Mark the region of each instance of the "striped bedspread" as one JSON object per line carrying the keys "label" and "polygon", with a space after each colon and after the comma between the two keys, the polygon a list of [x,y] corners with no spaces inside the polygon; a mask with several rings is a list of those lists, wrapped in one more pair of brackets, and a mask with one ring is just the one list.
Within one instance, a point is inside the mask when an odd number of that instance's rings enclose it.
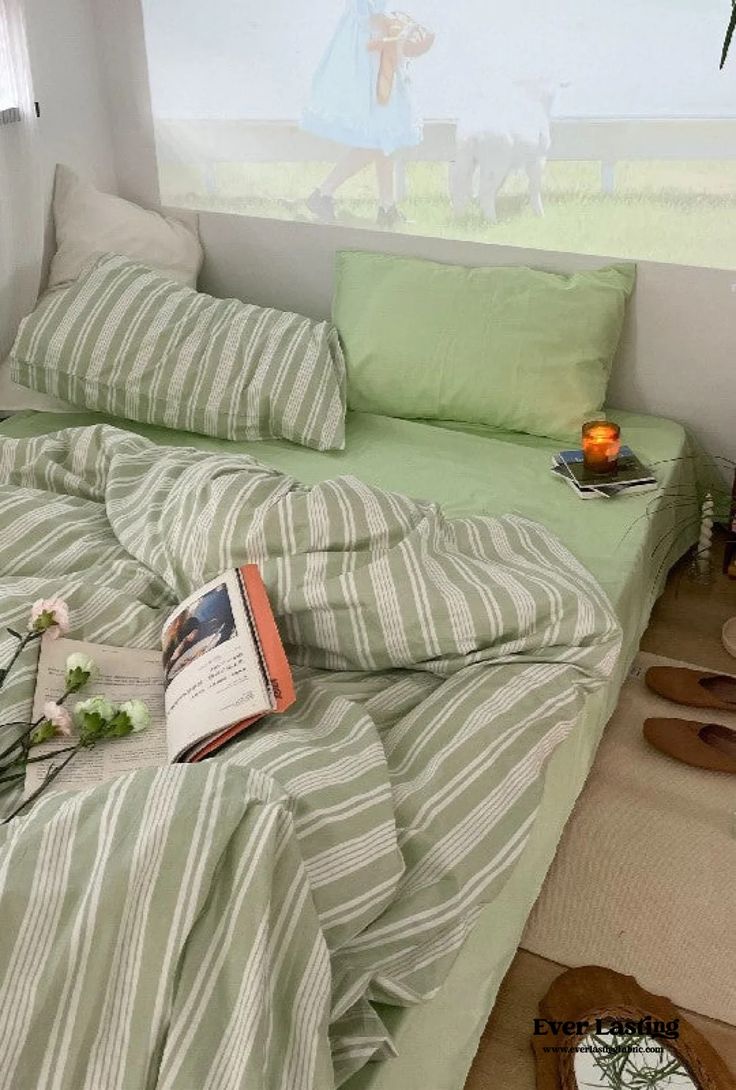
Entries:
{"label": "striped bedspread", "polygon": [[[498,894],[524,847],[540,801],[546,759],[574,725],[586,695],[606,681],[618,656],[620,633],[610,607],[594,580],[549,531],[520,517],[444,519],[438,508],[343,477],[309,488],[247,457],[160,447],[106,425],[31,439],[0,439],[0,624],[23,625],[32,599],[61,594],[72,604],[73,637],[134,646],[158,646],[162,616],[179,598],[231,565],[259,563],[294,670],[298,699],[288,714],[270,718],[218,758],[204,764],[141,771],[93,789],[50,796],[0,831],[0,1069],[6,1090],[324,1090],[340,1084],[367,1062],[391,1057],[392,1043],[374,1004],[416,1004],[436,992],[482,906]],[[2,693],[2,722],[28,714],[35,664],[28,661]],[[10,652],[10,639],[0,644],[0,663]]]}

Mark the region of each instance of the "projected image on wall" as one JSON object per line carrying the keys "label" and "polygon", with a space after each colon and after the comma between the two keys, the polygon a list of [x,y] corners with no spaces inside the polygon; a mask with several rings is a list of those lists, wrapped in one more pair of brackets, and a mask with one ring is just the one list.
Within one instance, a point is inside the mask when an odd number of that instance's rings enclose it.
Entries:
{"label": "projected image on wall", "polygon": [[162,200],[172,205],[533,247],[736,268],[736,57],[721,72],[717,66],[731,0],[454,0],[414,0],[408,13],[393,11],[388,0],[316,0],[309,6],[276,0],[267,5],[249,0],[145,0],[146,33]]}

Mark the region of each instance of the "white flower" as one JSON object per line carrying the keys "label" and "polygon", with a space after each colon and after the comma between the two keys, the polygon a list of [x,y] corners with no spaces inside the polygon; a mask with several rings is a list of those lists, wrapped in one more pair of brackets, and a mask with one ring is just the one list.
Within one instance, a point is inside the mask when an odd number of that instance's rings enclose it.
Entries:
{"label": "white flower", "polygon": [[47,701],[43,707],[43,713],[47,720],[54,726],[56,734],[68,737],[71,735],[72,725],[72,717],[68,710],[64,707],[53,701]]}
{"label": "white flower", "polygon": [[62,598],[51,598],[49,599],[39,599],[33,603],[28,626],[31,631],[38,632],[48,632],[50,638],[55,639],[67,633],[70,627],[68,606]]}
{"label": "white flower", "polygon": [[76,652],[69,655],[66,660],[66,675],[65,684],[68,692],[77,692],[96,674],[97,668],[93,659],[81,652]]}
{"label": "white flower", "polygon": [[90,697],[86,700],[76,704],[74,710],[74,719],[79,725],[83,725],[83,717],[87,714],[94,714],[99,715],[102,720],[107,721],[111,720],[115,714],[116,709],[112,702],[102,695]]}
{"label": "white flower", "polygon": [[69,655],[66,660],[66,669],[67,673],[77,669],[81,670],[91,676],[96,672],[96,666],[94,660],[87,655],[81,652],[76,652]]}
{"label": "white flower", "polygon": [[130,720],[132,731],[136,733],[143,731],[150,725],[151,719],[150,713],[146,704],[140,700],[134,699],[122,703],[119,707],[119,711],[126,714]]}

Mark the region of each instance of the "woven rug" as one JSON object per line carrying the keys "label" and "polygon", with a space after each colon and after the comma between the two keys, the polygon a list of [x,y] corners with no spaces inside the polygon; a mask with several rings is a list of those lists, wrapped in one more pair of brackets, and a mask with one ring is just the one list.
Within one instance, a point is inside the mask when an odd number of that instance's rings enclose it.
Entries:
{"label": "woven rug", "polygon": [[655,655],[640,653],[624,686],[617,710],[607,726],[589,780],[568,823],[551,870],[529,920],[521,944],[524,949],[567,966],[595,963],[635,976],[645,989],[668,996],[676,1005],[736,1025],[736,776],[691,768],[657,752],[642,738],[642,722],[648,716],[679,716],[736,727],[736,714],[682,708],[651,693],[644,684],[643,675],[650,665],[689,665]]}

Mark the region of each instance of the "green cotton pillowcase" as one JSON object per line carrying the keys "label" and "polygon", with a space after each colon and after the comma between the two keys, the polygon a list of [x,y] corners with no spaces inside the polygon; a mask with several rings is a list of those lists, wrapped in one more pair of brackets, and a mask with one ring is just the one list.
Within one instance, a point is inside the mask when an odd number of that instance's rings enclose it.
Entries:
{"label": "green cotton pillowcase", "polygon": [[333,318],[344,348],[348,378],[348,409],[410,419],[442,420],[480,424],[567,441],[579,439],[581,424],[601,411],[624,318],[626,301],[635,283],[635,265],[621,265],[569,276],[517,267],[470,268],[364,252],[346,251],[337,255]]}
{"label": "green cotton pillowcase", "polygon": [[78,405],[126,419],[233,440],[250,440],[277,437],[320,450],[344,448],[345,366],[336,330],[328,323],[314,321],[303,316],[204,295],[118,255],[106,254],[92,261],[69,288],[52,289],[21,324],[11,355],[11,375],[16,382]]}

